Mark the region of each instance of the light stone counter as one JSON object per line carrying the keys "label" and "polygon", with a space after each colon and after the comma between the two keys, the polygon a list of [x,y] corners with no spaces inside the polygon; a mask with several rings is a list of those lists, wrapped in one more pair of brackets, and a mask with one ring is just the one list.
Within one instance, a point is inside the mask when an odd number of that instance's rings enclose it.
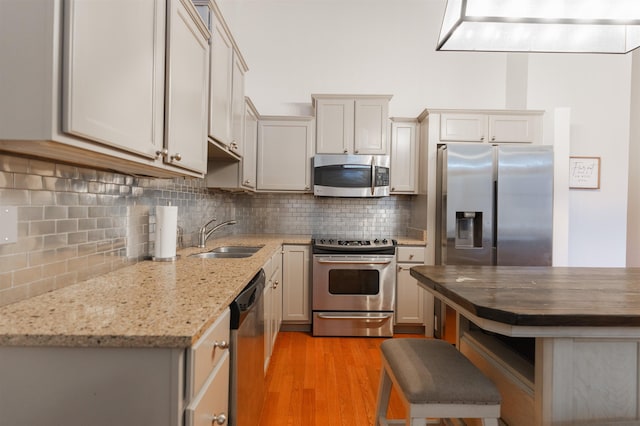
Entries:
{"label": "light stone counter", "polygon": [[[209,240],[206,249],[189,248],[179,251],[180,259],[174,262],[158,262],[146,261],[67,287],[0,308],[0,346],[121,347],[149,347],[182,348],[191,346],[233,300],[281,244],[309,244],[311,236],[272,235],[264,234],[231,236]],[[210,250],[221,245],[265,245],[250,258],[232,259],[204,259],[188,257],[189,254]]]}

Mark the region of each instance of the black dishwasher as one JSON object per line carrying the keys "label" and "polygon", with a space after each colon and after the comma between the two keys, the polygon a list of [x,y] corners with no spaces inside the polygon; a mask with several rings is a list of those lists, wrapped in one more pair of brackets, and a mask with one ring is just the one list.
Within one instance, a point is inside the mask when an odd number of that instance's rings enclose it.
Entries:
{"label": "black dishwasher", "polygon": [[230,352],[231,356],[230,401],[230,411],[229,426],[254,426],[258,424],[262,408],[264,396],[264,310],[263,293],[266,279],[265,272],[261,269],[230,305],[231,315],[231,337]]}

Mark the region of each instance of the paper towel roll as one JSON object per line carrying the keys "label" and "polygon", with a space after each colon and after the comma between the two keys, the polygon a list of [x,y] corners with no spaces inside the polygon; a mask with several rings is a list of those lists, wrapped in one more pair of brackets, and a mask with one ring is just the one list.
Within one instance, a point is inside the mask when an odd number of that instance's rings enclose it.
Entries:
{"label": "paper towel roll", "polygon": [[176,254],[177,215],[178,211],[178,206],[156,206],[156,230],[155,253],[155,259],[166,259],[175,258]]}

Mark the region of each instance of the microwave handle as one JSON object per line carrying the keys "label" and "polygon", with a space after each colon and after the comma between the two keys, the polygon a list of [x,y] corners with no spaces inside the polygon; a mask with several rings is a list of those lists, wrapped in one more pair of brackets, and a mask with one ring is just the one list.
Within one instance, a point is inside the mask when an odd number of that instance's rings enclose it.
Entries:
{"label": "microwave handle", "polygon": [[372,197],[375,193],[376,173],[377,169],[374,158],[372,156],[371,173],[371,195]]}

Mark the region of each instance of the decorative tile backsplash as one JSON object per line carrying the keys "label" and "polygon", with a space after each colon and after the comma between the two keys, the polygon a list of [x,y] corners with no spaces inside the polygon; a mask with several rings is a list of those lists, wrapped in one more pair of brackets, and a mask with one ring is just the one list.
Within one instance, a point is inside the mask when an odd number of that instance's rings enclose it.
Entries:
{"label": "decorative tile backsplash", "polygon": [[239,224],[220,229],[219,236],[234,233],[270,233],[303,234],[357,238],[406,235],[410,212],[410,196],[395,196],[378,199],[356,199],[322,198],[306,194],[234,194],[206,189],[204,180],[187,178],[161,179],[144,178],[20,157],[0,154],[0,206],[18,206],[18,242],[10,244],[0,244],[0,306],[56,289],[141,261],[153,253],[155,233],[155,205],[178,205],[178,223],[185,247],[196,242],[197,229],[214,216],[219,222],[235,218]]}

